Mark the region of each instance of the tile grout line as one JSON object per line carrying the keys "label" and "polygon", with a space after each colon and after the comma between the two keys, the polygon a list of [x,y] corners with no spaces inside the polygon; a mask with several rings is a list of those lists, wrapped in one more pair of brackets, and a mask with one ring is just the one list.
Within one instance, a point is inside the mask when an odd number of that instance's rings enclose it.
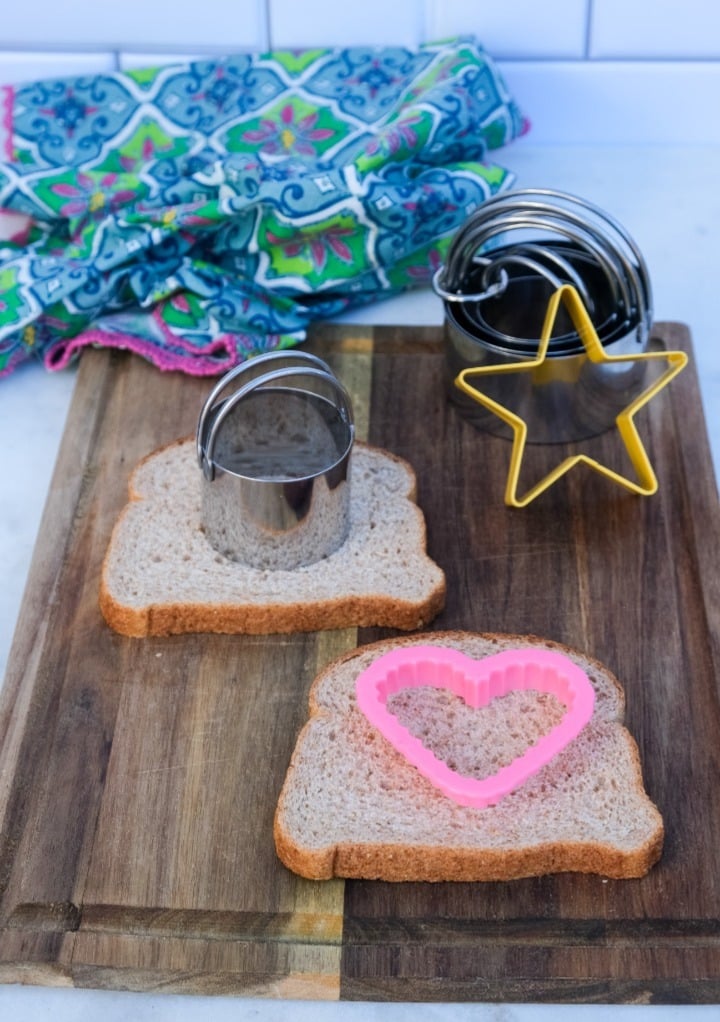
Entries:
{"label": "tile grout line", "polygon": [[589,61],[591,58],[592,34],[593,6],[594,0],[586,0],[586,20],[585,27],[584,50],[584,60]]}
{"label": "tile grout line", "polygon": [[257,0],[260,10],[260,20],[261,30],[264,34],[261,41],[262,47],[266,52],[270,52],[273,48],[272,43],[272,22],[270,6],[270,0]]}

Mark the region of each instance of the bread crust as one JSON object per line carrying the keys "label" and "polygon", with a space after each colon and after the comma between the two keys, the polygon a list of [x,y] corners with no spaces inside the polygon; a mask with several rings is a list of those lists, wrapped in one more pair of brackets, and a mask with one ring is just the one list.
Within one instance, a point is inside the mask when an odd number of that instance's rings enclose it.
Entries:
{"label": "bread crust", "polygon": [[197,632],[223,634],[263,634],[305,632],[356,627],[387,627],[410,631],[426,626],[441,612],[445,601],[445,586],[438,585],[427,600],[420,605],[380,595],[369,597],[348,597],[280,605],[244,606],[229,603],[210,606],[194,603],[155,605],[137,610],[116,601],[102,577],[100,586],[99,599],[101,611],[108,625],[121,634],[134,638],[160,637]]}
{"label": "bread crust", "polygon": [[307,879],[324,880],[335,878],[377,880],[389,882],[499,882],[566,872],[593,874],[619,880],[640,878],[646,875],[661,857],[664,837],[662,828],[658,828],[641,847],[628,854],[609,845],[581,842],[571,845],[565,842],[550,843],[530,849],[498,851],[425,845],[406,847],[395,844],[339,844],[330,849],[314,851],[300,849],[284,831],[275,818],[274,839],[278,857],[288,869]]}
{"label": "bread crust", "polygon": [[426,626],[445,607],[446,583],[444,573],[427,557],[425,517],[415,503],[417,487],[415,474],[409,463],[397,455],[363,443],[356,444],[373,457],[401,467],[408,484],[401,498],[412,504],[416,514],[417,541],[411,555],[431,569],[435,579],[432,585],[415,599],[406,599],[382,591],[381,585],[362,594],[348,593],[324,597],[320,595],[300,598],[292,602],[263,602],[253,591],[243,600],[205,602],[173,599],[169,590],[166,598],[136,606],[121,597],[113,587],[110,556],[136,503],[152,499],[143,493],[138,481],[146,467],[158,456],[175,448],[194,443],[193,438],[182,438],[155,450],[138,463],[129,479],[129,501],[117,520],[103,561],[99,590],[99,606],[108,625],[121,634],[134,638],[159,637],[196,632],[231,634],[261,634],[303,632],[350,627],[388,627],[410,631]]}
{"label": "bread crust", "polygon": [[[315,678],[309,694],[310,716],[298,738],[278,802],[273,829],[277,856],[291,870],[312,880],[338,877],[392,881],[501,881],[560,872],[594,873],[615,879],[637,878],[646,874],[662,854],[664,831],[661,814],[645,794],[638,744],[621,724],[624,711],[624,692],[617,678],[599,661],[558,642],[533,636],[519,636],[497,633],[478,634],[459,631],[440,631],[376,642],[346,653],[334,660]],[[595,724],[595,728],[621,729],[630,761],[627,782],[643,802],[649,820],[644,839],[631,847],[619,847],[607,841],[577,839],[550,841],[510,849],[447,844],[365,840],[333,841],[322,847],[306,846],[286,825],[286,805],[292,791],[301,758],[309,753],[314,725],[321,716],[332,717],[334,712],[322,703],[322,691],[332,678],[349,668],[355,677],[366,663],[390,649],[415,643],[444,643],[463,649],[469,640],[525,646],[536,644],[558,651],[575,660],[582,660],[589,675],[597,672],[617,698],[615,717]],[[479,810],[465,809],[468,814]]]}

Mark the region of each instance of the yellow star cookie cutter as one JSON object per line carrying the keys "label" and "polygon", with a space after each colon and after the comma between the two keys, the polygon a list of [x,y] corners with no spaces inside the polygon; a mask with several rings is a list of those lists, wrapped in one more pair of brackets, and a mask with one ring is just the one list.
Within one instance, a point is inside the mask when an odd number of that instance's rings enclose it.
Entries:
{"label": "yellow star cookie cutter", "polygon": [[[634,422],[634,415],[674,378],[687,365],[688,357],[683,351],[652,352],[630,355],[610,355],[605,351],[581,299],[573,285],[563,285],[554,292],[548,305],[537,354],[534,358],[509,364],[471,367],[459,372],[454,384],[466,394],[491,411],[510,426],[513,432],[513,442],[510,465],[505,492],[505,504],[514,507],[525,507],[577,464],[583,463],[635,494],[650,495],[657,491],[658,482]],[[615,422],[637,476],[637,481],[625,477],[584,454],[569,456],[521,497],[517,495],[518,482],[527,436],[527,425],[523,419],[470,384],[468,380],[496,374],[532,371],[541,366],[545,360],[554,324],[561,302],[565,305],[589,359],[595,363],[617,363],[665,359],[668,364],[667,370],[617,415]]]}

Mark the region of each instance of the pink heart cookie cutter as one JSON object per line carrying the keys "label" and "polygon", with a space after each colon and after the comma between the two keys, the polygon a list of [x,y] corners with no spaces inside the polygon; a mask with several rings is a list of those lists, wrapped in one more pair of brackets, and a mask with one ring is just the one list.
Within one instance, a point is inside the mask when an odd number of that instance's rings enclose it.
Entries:
{"label": "pink heart cookie cutter", "polygon": [[[358,706],[365,716],[401,754],[443,793],[461,805],[480,808],[494,805],[502,798],[523,784],[549,762],[577,736],[593,715],[595,693],[586,673],[565,655],[549,650],[529,648],[510,649],[480,660],[475,660],[452,648],[429,645],[418,645],[396,649],[378,658],[356,680],[356,697]],[[478,708],[514,690],[531,690],[550,693],[566,705],[567,711],[560,722],[521,755],[492,775],[479,779],[461,774],[439,759],[387,709],[388,697],[402,689],[423,686],[446,689],[461,697],[469,707]]]}

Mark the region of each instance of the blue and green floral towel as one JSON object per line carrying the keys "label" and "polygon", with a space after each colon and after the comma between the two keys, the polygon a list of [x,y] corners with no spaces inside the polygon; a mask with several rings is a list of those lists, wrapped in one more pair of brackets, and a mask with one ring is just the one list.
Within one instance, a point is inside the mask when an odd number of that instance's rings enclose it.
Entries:
{"label": "blue and green floral towel", "polygon": [[471,38],[408,50],[399,48],[286,51],[34,83],[5,90],[7,159],[0,163],[0,208],[26,216],[25,228],[0,245],[0,376],[34,355],[54,369],[63,367],[84,344],[132,348],[162,368],[214,374],[261,350],[290,346],[303,339],[309,322],[429,281],[456,229],[483,199],[512,184],[508,171],[484,161],[487,152],[520,135],[527,126],[490,59]]}

